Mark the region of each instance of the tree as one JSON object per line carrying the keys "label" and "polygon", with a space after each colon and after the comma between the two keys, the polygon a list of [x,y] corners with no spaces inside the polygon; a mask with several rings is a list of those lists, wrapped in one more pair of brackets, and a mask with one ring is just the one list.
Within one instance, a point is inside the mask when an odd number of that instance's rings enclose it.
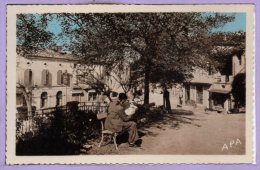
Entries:
{"label": "tree", "polygon": [[212,42],[214,46],[212,53],[212,57],[213,56],[215,60],[212,60],[211,64],[213,64],[217,70],[218,72],[219,70],[222,75],[232,75],[232,56],[237,55],[241,56],[244,53],[245,49],[245,40],[246,36],[245,32],[229,32],[225,33],[215,33],[211,35]]}
{"label": "tree", "polygon": [[200,13],[116,13],[96,14],[93,13],[89,14],[60,14],[59,16],[62,22],[63,31],[63,35],[71,38],[69,49],[87,63],[93,63],[97,62],[108,67],[123,60],[128,61],[137,68],[138,72],[131,68],[136,73],[135,77],[143,77],[144,85],[144,103],[149,104],[149,86],[151,82],[159,83],[163,86],[170,85],[184,80],[190,77],[190,74],[194,66],[205,68],[206,62],[210,61],[210,52],[212,48],[212,44],[209,39],[210,35],[210,29],[222,26],[226,23],[232,21],[235,17],[217,14],[207,15]]}
{"label": "tree", "polygon": [[119,63],[110,69],[104,66],[100,65],[94,65],[78,64],[75,69],[75,76],[78,82],[78,83],[83,84],[89,85],[90,88],[94,89],[99,93],[103,92],[105,94],[109,97],[111,96],[109,95],[113,89],[117,89],[121,87],[124,92],[125,93],[129,92],[131,86],[130,71],[130,67],[124,63]]}
{"label": "tree", "polygon": [[34,87],[33,86],[27,87],[23,85],[18,83],[17,86],[22,93],[26,102],[28,117],[31,118],[32,114],[32,91]]}
{"label": "tree", "polygon": [[48,21],[51,19],[49,15],[45,14],[41,15],[37,14],[18,14],[17,17],[16,24],[17,30],[16,35],[17,33],[17,52],[23,55],[33,53],[39,49],[45,48],[50,46],[53,45],[53,33],[46,31],[47,25],[48,25]]}
{"label": "tree", "polygon": [[245,106],[246,90],[246,77],[245,73],[241,73],[237,74],[234,78],[234,79],[232,83],[232,88],[231,92],[235,100],[235,107],[238,108],[240,106]]}

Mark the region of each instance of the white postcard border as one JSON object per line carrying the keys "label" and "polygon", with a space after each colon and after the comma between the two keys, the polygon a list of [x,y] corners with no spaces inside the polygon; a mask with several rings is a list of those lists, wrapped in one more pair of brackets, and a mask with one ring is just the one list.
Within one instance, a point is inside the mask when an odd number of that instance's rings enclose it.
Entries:
{"label": "white postcard border", "polygon": [[[254,79],[254,28],[254,5],[232,4],[234,5],[8,5],[7,8],[7,107],[6,118],[7,122],[6,159],[6,164],[181,164],[188,164],[229,163],[255,163],[254,122],[255,122]],[[16,33],[16,14],[23,13],[61,13],[63,12],[77,13],[84,12],[88,13],[95,12],[178,12],[245,12],[247,15],[246,40],[246,83],[247,87],[246,100],[246,155],[94,155],[62,156],[15,156],[15,130],[16,132],[15,115],[16,87]]]}

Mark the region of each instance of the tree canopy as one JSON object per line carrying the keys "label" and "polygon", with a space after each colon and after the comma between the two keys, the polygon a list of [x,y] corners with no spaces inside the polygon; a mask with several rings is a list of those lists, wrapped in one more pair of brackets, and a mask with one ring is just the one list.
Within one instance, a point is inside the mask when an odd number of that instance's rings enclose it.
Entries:
{"label": "tree canopy", "polygon": [[39,49],[45,48],[50,46],[53,45],[53,41],[54,35],[50,31],[46,31],[47,25],[48,25],[48,21],[51,19],[49,15],[45,14],[41,15],[31,14],[19,14],[17,15],[16,26],[17,44],[19,48],[17,48],[17,52],[20,53],[25,54],[32,53]]}
{"label": "tree canopy", "polygon": [[245,51],[245,42],[246,36],[245,32],[232,32],[228,33],[215,33],[211,35],[212,42],[214,46],[212,53],[212,57],[215,59],[211,61],[217,70],[223,75],[232,75],[232,56],[235,55],[241,56]]}
{"label": "tree canopy", "polygon": [[212,28],[217,28],[235,19],[231,16],[217,14],[211,15],[205,15],[202,13],[109,13],[73,14],[66,13],[58,16],[61,20],[63,31],[63,36],[71,37],[69,48],[74,54],[82,59],[85,63],[90,64],[100,63],[107,67],[112,67],[119,62],[123,60],[131,63],[134,79],[143,78],[145,104],[149,104],[149,83],[158,83],[164,86],[185,81],[186,79],[190,78],[192,72],[195,67],[207,68],[205,63],[212,61],[211,55],[213,43],[210,38],[210,32]]}
{"label": "tree canopy", "polygon": [[131,68],[131,86],[132,88],[140,84],[144,85],[144,103],[149,104],[149,85],[152,83],[159,84],[165,88],[177,83],[181,83],[190,78],[194,68],[200,67],[206,69],[208,63],[215,59],[211,55],[214,43],[211,38],[211,29],[220,27],[229,22],[233,21],[234,17],[215,13],[208,15],[204,13],[184,12],[186,13],[173,12],[175,13],[65,13],[37,15],[28,14],[24,15],[18,15],[17,26],[17,37],[19,44],[23,47],[30,49],[49,45],[53,37],[52,33],[46,31],[46,25],[47,21],[55,17],[61,24],[62,32],[59,36],[69,40],[64,46],[68,51],[78,58],[80,62],[89,65],[102,65],[108,72],[114,69],[119,63],[126,62],[130,64]]}

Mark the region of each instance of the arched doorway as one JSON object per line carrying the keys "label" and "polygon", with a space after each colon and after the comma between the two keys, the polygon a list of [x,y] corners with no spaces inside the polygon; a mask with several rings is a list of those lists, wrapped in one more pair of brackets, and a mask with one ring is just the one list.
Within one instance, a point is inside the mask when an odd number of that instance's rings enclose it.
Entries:
{"label": "arched doorway", "polygon": [[48,93],[47,92],[43,92],[41,95],[41,108],[46,107],[47,107],[48,95]]}
{"label": "arched doorway", "polygon": [[56,95],[56,106],[62,106],[62,91],[58,91]]}

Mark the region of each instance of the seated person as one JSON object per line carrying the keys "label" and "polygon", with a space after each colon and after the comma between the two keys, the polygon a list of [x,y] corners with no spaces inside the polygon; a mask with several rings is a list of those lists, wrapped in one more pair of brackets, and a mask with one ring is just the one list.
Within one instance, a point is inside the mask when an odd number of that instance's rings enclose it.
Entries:
{"label": "seated person", "polygon": [[128,103],[126,94],[122,93],[120,93],[117,101],[112,101],[109,105],[108,111],[108,115],[105,122],[105,129],[115,132],[128,131],[129,135],[128,142],[130,147],[135,146],[135,142],[139,139],[138,134],[136,126],[136,124],[134,121],[130,121],[132,117],[131,115],[127,115],[125,112],[126,109],[130,107],[129,101]]}

